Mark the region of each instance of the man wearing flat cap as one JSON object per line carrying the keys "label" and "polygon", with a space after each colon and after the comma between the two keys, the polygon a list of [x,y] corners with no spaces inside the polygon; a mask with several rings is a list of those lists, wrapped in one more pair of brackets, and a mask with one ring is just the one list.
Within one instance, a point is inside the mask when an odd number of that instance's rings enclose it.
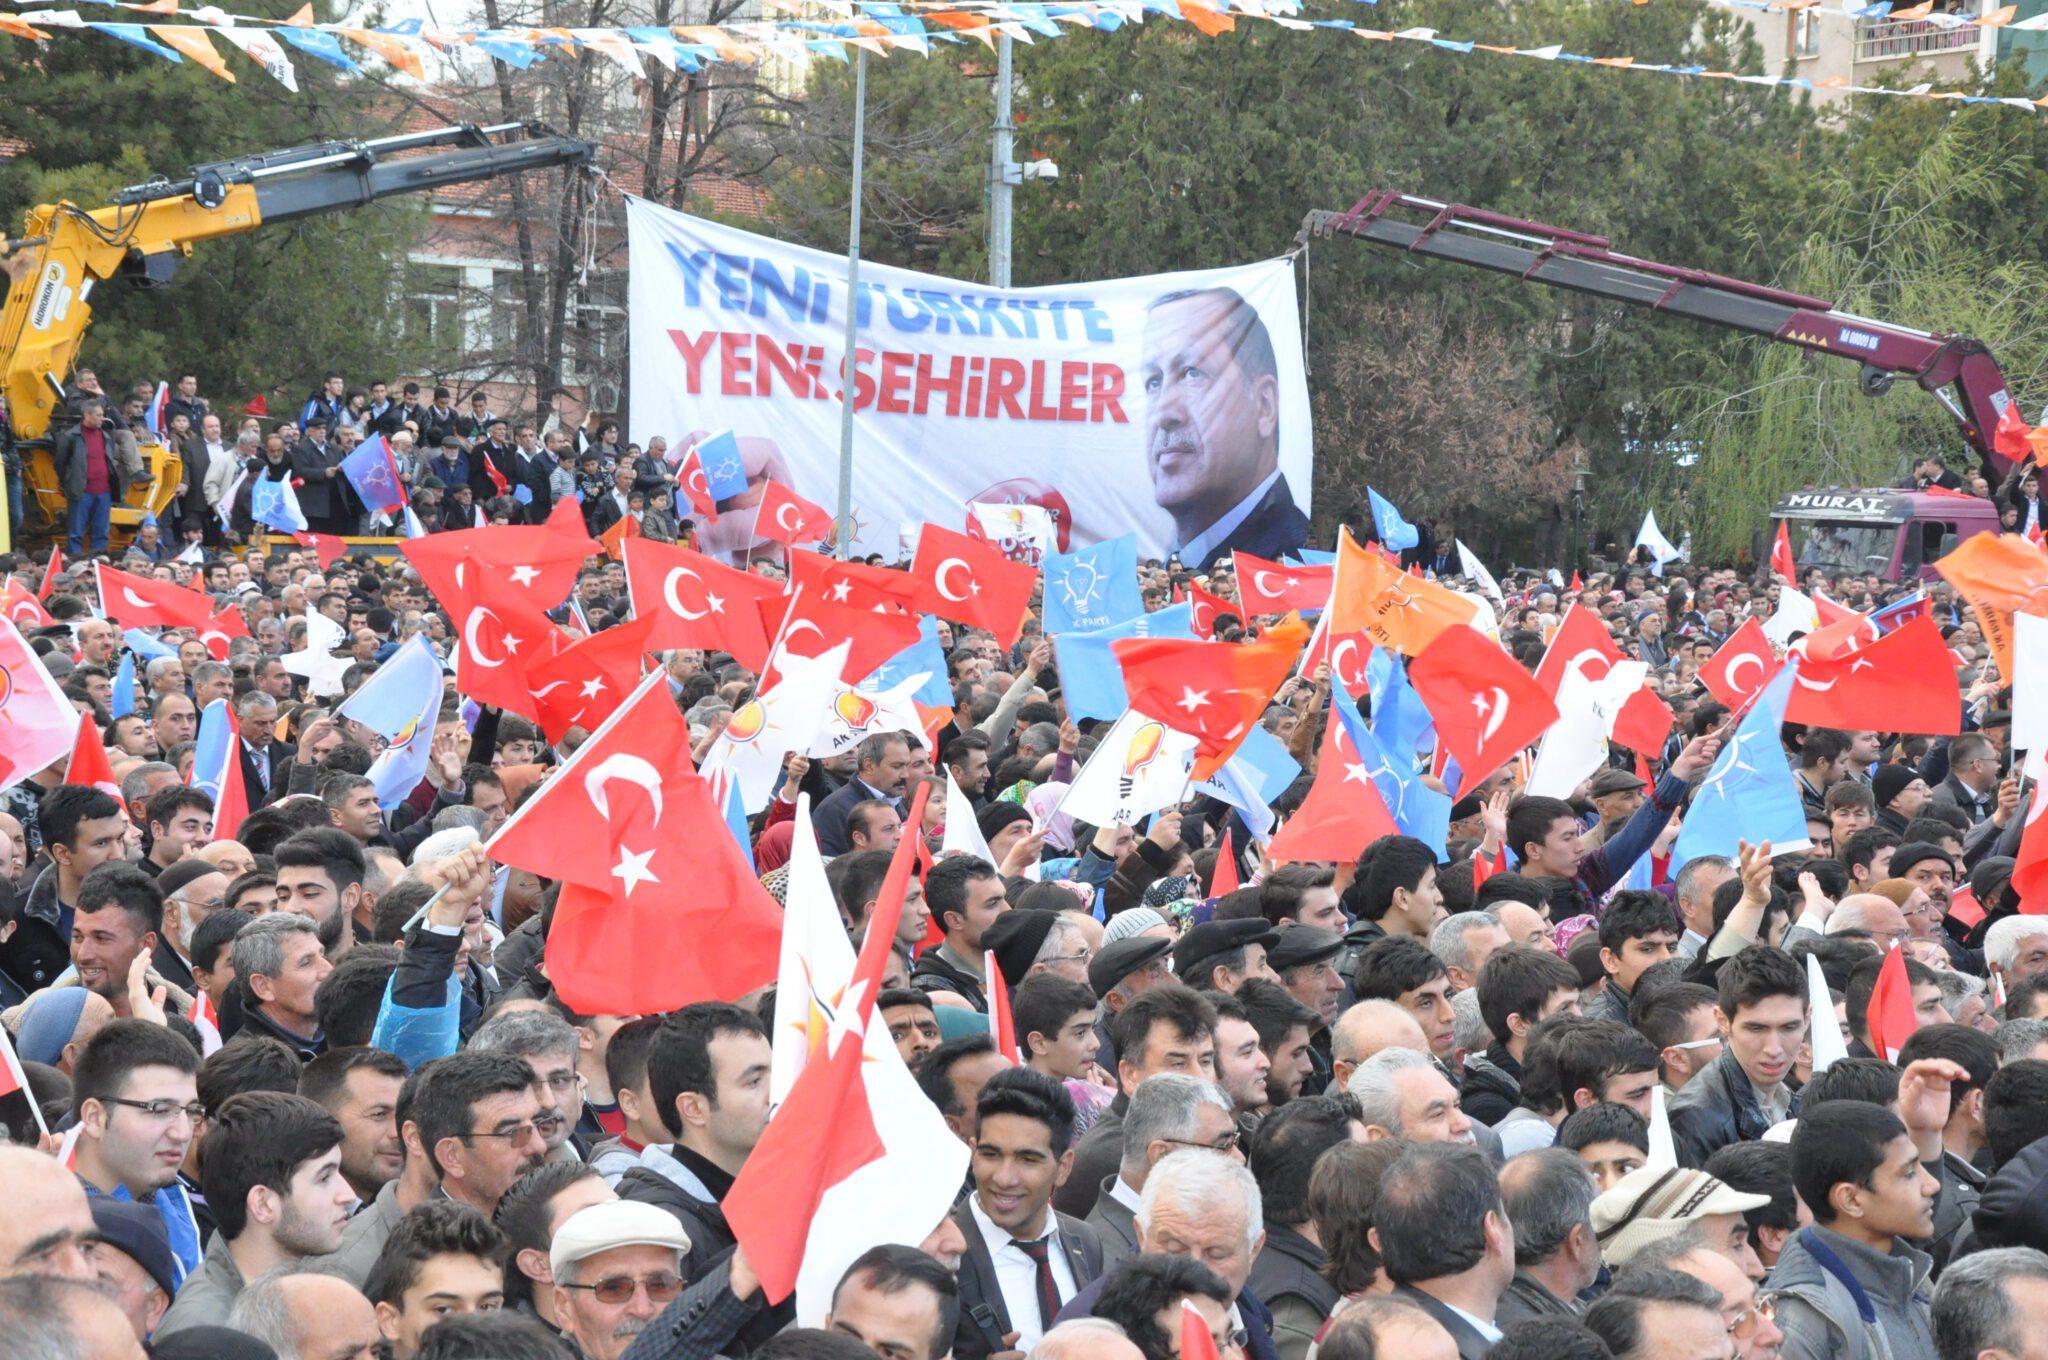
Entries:
{"label": "man wearing flat cap", "polygon": [[1188,986],[1234,994],[1248,978],[1257,977],[1278,983],[1281,979],[1269,961],[1269,951],[1282,935],[1261,917],[1203,922],[1190,927],[1173,949],[1174,974]]}

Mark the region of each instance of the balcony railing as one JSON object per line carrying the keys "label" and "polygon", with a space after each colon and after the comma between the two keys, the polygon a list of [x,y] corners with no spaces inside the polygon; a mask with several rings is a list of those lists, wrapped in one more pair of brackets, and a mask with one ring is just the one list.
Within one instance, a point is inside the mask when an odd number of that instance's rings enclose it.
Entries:
{"label": "balcony railing", "polygon": [[1860,63],[1904,59],[1922,55],[1967,51],[1977,46],[1979,33],[1974,27],[1947,27],[1923,20],[1887,20],[1858,23],[1855,60]]}

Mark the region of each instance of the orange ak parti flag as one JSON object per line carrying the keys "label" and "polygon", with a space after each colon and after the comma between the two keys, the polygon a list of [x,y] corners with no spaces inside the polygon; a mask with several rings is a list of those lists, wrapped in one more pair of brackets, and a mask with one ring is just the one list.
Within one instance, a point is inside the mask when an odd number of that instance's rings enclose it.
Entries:
{"label": "orange ak parti flag", "polygon": [[1132,638],[1112,642],[1111,649],[1123,671],[1131,709],[1199,739],[1193,777],[1204,780],[1222,766],[1256,724],[1278,687],[1287,679],[1310,631],[1297,616],[1290,616],[1247,643],[1204,642],[1179,639]]}
{"label": "orange ak parti flag", "polygon": [[2002,679],[2013,682],[2013,614],[2017,611],[2048,614],[2048,554],[2022,536],[1984,533],[1971,536],[1934,564],[1936,570],[1975,611],[1983,633],[1990,644]]}
{"label": "orange ak parti flag", "polygon": [[1475,622],[1479,606],[1450,589],[1407,572],[1360,546],[1345,529],[1341,531],[1330,601],[1328,626],[1333,636],[1363,631],[1378,645],[1410,657],[1418,655],[1446,628]]}

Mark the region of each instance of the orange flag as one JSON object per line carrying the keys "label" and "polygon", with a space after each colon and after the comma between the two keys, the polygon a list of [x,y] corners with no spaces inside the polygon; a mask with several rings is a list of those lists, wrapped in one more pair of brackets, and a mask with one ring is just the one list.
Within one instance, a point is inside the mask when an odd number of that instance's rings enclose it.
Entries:
{"label": "orange flag", "polygon": [[2048,553],[2019,535],[1975,534],[1935,564],[1936,570],[1976,612],[1982,631],[1990,643],[2002,677],[2009,683],[2013,680],[2013,612],[2048,613]]}
{"label": "orange flag", "polygon": [[1450,589],[1401,570],[1383,558],[1362,548],[1344,529],[1340,535],[1328,626],[1333,637],[1364,630],[1376,645],[1410,656],[1419,655],[1444,629],[1475,622],[1478,606]]}
{"label": "orange flag", "polygon": [[623,517],[600,536],[599,540],[607,555],[615,560],[623,560],[623,544],[627,539],[641,537],[640,522],[630,514]]}

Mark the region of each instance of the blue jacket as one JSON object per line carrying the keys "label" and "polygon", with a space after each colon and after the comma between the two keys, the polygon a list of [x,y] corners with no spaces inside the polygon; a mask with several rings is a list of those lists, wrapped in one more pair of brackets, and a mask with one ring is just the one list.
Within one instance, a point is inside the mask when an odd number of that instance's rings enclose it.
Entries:
{"label": "blue jacket", "polygon": [[428,471],[442,482],[446,489],[451,490],[458,486],[469,485],[470,465],[466,454],[457,452],[451,461],[438,453],[428,461]]}

